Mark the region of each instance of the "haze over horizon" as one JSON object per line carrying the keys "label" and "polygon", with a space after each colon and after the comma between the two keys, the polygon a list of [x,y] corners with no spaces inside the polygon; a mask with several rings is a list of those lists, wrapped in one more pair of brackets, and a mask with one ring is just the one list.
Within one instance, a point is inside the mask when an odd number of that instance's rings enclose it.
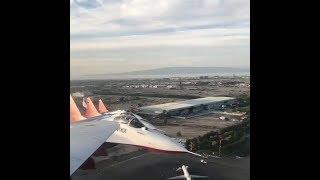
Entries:
{"label": "haze over horizon", "polygon": [[[178,66],[180,67],[164,67],[148,69],[138,70],[132,70],[127,72],[113,73],[94,74],[90,74],[94,76],[99,75],[114,75],[129,74],[127,75],[134,74],[138,75],[153,74],[164,74],[164,75],[168,73],[177,74],[181,74],[186,73],[190,74],[205,73],[214,73],[229,72],[233,73],[238,72],[250,72],[250,69],[248,68],[243,68],[223,67],[184,67]],[[88,76],[86,75],[85,75],[83,76]]]}
{"label": "haze over horizon", "polygon": [[249,0],[228,0],[224,1],[216,0],[103,0],[70,0],[70,37],[70,64],[71,78],[75,79],[84,75],[121,73],[126,72],[167,67],[232,67],[249,68],[250,64],[250,21]]}

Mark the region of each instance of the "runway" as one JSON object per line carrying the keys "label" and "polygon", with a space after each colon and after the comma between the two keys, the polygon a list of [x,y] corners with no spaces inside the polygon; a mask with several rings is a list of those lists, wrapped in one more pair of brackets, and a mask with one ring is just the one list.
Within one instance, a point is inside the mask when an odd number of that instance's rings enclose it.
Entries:
{"label": "runway", "polygon": [[97,170],[89,170],[77,172],[72,178],[74,180],[143,180],[164,180],[177,175],[182,175],[181,171],[176,171],[177,168],[183,165],[189,166],[188,170],[190,174],[201,175],[207,176],[213,180],[250,180],[250,157],[240,158],[229,158],[225,157],[221,158],[217,158],[211,157],[204,160],[208,163],[206,164],[200,162],[201,158],[188,154],[158,154],[141,151],[120,158],[115,161],[102,161],[97,164]]}

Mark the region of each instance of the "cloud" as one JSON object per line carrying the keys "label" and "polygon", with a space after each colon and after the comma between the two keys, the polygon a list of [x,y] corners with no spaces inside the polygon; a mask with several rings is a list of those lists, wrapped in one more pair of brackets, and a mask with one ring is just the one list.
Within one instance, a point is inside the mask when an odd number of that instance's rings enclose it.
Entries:
{"label": "cloud", "polygon": [[[238,56],[243,58],[235,58],[234,64],[239,64],[249,66],[250,24],[250,11],[249,0],[98,0],[70,0],[70,26],[71,60],[72,64],[76,64],[80,62],[89,66],[99,59],[99,66],[111,61],[122,59],[121,64],[139,62],[146,62],[157,58],[151,56],[165,56],[164,62],[172,63],[175,59],[185,59],[185,52],[191,49],[197,49],[206,54],[187,52],[188,55],[196,59],[201,59],[205,62],[212,57],[220,58],[220,61],[216,59],[216,64],[229,64],[230,54],[226,54],[231,52],[234,57]],[[133,58],[125,53],[134,51],[138,52],[151,51],[150,53],[139,53]],[[94,73],[95,68],[89,68],[86,73]],[[139,69],[139,66],[132,65],[130,68]],[[74,66],[73,72],[77,73],[78,67]],[[178,64],[183,66],[183,60]],[[201,60],[192,60],[201,63]],[[124,69],[113,68],[120,71]],[[150,67],[152,63],[147,63]],[[219,55],[215,56],[212,52]],[[202,47],[204,51],[200,50]]]}
{"label": "cloud", "polygon": [[88,9],[94,9],[99,7],[103,4],[102,3],[96,0],[74,0],[74,3],[80,6],[81,7]]}
{"label": "cloud", "polygon": [[[139,47],[141,48],[146,47],[165,46],[169,47],[182,46],[203,46],[220,47],[224,47],[235,46],[249,43],[249,36],[241,31],[242,30],[236,29],[232,30],[224,29],[219,29],[213,32],[209,30],[200,30],[194,31],[178,32],[167,34],[167,33],[152,35],[135,35],[118,37],[100,38],[95,38],[91,40],[71,42],[71,51],[78,51],[97,50],[110,49],[134,47]],[[229,33],[225,33],[225,31],[229,31]]]}
{"label": "cloud", "polygon": [[[102,5],[95,9],[83,8],[76,3],[71,3],[71,35],[92,34],[103,33],[107,34],[108,33],[139,31],[147,31],[172,28],[182,28],[188,26],[222,25],[227,24],[231,25],[241,22],[249,22],[249,0],[229,0],[225,1],[215,0],[135,0],[127,0],[125,1],[101,1]],[[96,1],[88,1],[92,3]]]}

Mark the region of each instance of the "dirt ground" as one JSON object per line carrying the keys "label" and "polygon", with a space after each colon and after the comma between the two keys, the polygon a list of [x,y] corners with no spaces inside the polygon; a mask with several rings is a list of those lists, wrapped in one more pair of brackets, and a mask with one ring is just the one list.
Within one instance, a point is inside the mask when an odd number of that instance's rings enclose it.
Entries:
{"label": "dirt ground", "polygon": [[[201,136],[215,129],[223,128],[237,123],[240,121],[232,121],[232,119],[240,120],[240,116],[232,116],[222,115],[217,113],[215,114],[211,114],[197,117],[193,117],[188,119],[180,119],[176,118],[168,119],[168,121],[167,125],[160,126],[156,126],[160,129],[166,132],[166,134],[170,136],[171,137],[178,137],[176,133],[180,131],[182,136],[178,138],[181,138],[188,139],[196,137]],[[220,116],[224,116],[229,118],[231,120],[222,120],[218,117],[222,117]]]}

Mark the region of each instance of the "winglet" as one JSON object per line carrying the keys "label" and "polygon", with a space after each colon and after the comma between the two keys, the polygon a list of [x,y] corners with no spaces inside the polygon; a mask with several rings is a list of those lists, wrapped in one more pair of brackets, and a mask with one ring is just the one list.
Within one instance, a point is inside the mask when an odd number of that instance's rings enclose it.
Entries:
{"label": "winglet", "polygon": [[86,108],[85,115],[86,118],[90,118],[101,115],[97,110],[93,104],[90,98],[88,96],[84,102],[83,101],[83,106]]}
{"label": "winglet", "polygon": [[71,95],[70,96],[70,121],[73,122],[80,121],[86,119],[86,118],[82,116],[73,99]]}
{"label": "winglet", "polygon": [[99,99],[98,110],[101,114],[108,112],[108,110],[105,106],[101,99]]}

